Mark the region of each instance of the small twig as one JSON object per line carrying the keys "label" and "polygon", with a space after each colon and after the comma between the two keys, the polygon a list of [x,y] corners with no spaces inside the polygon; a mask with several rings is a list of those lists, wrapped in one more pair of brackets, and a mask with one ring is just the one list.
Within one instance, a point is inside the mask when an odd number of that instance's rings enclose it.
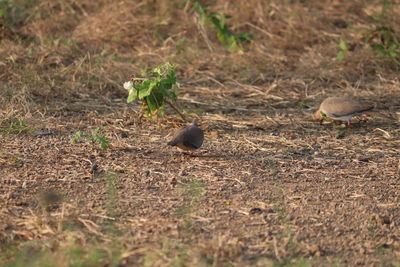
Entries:
{"label": "small twig", "polygon": [[185,116],[173,103],[166,99],[163,100],[172,107],[180,116],[185,122],[189,122],[188,121]]}
{"label": "small twig", "polygon": [[205,28],[200,21],[199,15],[197,14],[195,14],[194,19],[199,31],[205,42],[210,52],[214,52],[214,49],[207,35]]}
{"label": "small twig", "polygon": [[249,143],[252,147],[262,151],[272,152],[269,150],[264,148],[257,144],[256,144],[253,142],[245,138],[244,139],[245,141]]}
{"label": "small twig", "polygon": [[389,134],[390,133],[380,128],[375,128],[374,131],[377,130],[383,133],[385,138],[391,138],[391,135]]}
{"label": "small twig", "polygon": [[147,80],[152,78],[143,78],[133,77],[132,76],[131,81],[142,81]]}
{"label": "small twig", "polygon": [[274,251],[275,255],[279,262],[280,260],[281,262],[281,258],[279,254],[277,245],[277,241],[275,237],[273,237],[273,241]]}
{"label": "small twig", "polygon": [[263,33],[267,36],[272,39],[272,38],[276,38],[277,37],[273,35],[267,31],[251,23],[248,22],[244,24],[247,25]]}

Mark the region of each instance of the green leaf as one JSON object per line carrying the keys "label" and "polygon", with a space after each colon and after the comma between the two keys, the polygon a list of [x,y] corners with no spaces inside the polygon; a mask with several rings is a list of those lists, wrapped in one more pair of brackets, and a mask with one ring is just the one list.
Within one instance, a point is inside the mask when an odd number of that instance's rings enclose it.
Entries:
{"label": "green leaf", "polygon": [[340,62],[343,61],[346,53],[345,51],[339,51],[337,55],[336,60]]}
{"label": "green leaf", "polygon": [[237,39],[241,42],[246,43],[250,43],[252,38],[252,35],[248,33],[242,33],[238,35],[237,34]]}
{"label": "green leaf", "polygon": [[164,90],[162,91],[167,91],[171,89],[174,84],[176,83],[176,79],[172,77],[166,79],[164,79],[160,81],[160,87]]}
{"label": "green leaf", "polygon": [[398,54],[396,50],[397,50],[398,46],[398,44],[394,43],[392,43],[389,48],[389,55],[394,58],[397,57]]}
{"label": "green leaf", "polygon": [[326,121],[328,119],[326,113],[325,113],[322,111],[320,111],[321,117],[322,115],[322,120]]}
{"label": "green leaf", "polygon": [[153,114],[163,105],[163,95],[159,92],[153,92],[153,93],[145,98],[146,102],[149,109],[149,112]]}
{"label": "green leaf", "polygon": [[377,51],[379,56],[386,56],[387,54],[387,53],[383,45],[377,44],[376,44],[372,46],[373,50]]}
{"label": "green leaf", "polygon": [[109,147],[109,142],[104,136],[100,136],[98,140],[99,140],[98,143],[100,143],[101,148],[104,150],[108,149]]}
{"label": "green leaf", "polygon": [[233,17],[226,14],[218,13],[212,12],[214,13],[207,12],[207,10],[202,7],[198,2],[194,2],[194,7],[200,15],[202,23],[206,20],[208,20],[216,31],[218,39],[223,46],[227,47],[230,51],[234,51],[241,50],[241,48],[239,45],[240,42],[249,43],[251,38],[251,35],[247,33],[237,34],[233,33],[229,28],[228,24],[226,23],[226,19]]}
{"label": "green leaf", "polygon": [[200,3],[196,1],[194,4],[194,9],[196,9],[199,14],[200,18],[201,25],[202,24],[204,24],[206,22],[207,18],[207,11],[202,7]]}
{"label": "green leaf", "polygon": [[218,32],[221,31],[222,28],[221,25],[220,19],[213,15],[213,16],[210,17],[210,19],[213,25],[217,30]]}
{"label": "green leaf", "polygon": [[109,145],[109,141],[108,140],[101,132],[104,128],[105,127],[98,127],[92,132],[92,135],[89,139],[93,142],[94,142],[100,145],[100,147],[104,150],[108,149]]}
{"label": "green leaf", "polygon": [[341,39],[339,43],[339,45],[340,49],[344,51],[348,51],[348,49],[347,45],[345,41]]}
{"label": "green leaf", "polygon": [[228,46],[228,49],[233,52],[240,50],[239,45],[237,44],[235,36],[229,36],[226,41]]}
{"label": "green leaf", "polygon": [[138,92],[137,90],[133,88],[134,89],[130,89],[129,92],[129,94],[127,99],[127,103],[130,103],[134,101],[138,98]]}
{"label": "green leaf", "polygon": [[149,76],[151,77],[158,78],[160,77],[161,71],[161,70],[156,68],[154,72],[151,72]]}
{"label": "green leaf", "polygon": [[70,140],[71,143],[77,143],[85,134],[83,132],[79,131],[78,130]]}
{"label": "green leaf", "polygon": [[176,100],[178,95],[178,91],[176,90],[174,90],[170,92],[169,96],[171,99],[175,101]]}
{"label": "green leaf", "polygon": [[138,98],[141,99],[142,99],[148,96],[152,93],[152,91],[157,85],[157,81],[153,80],[147,80],[143,81],[139,88]]}
{"label": "green leaf", "polygon": [[[140,99],[142,102],[142,111],[150,118],[154,118],[158,116],[162,116],[165,112],[164,107],[164,99],[168,99],[172,101],[176,100],[178,94],[177,89],[179,85],[176,81],[176,74],[174,69],[174,65],[169,62],[167,62],[152,69],[148,69],[143,72],[142,82],[134,82],[134,84],[125,83],[124,87],[130,92],[127,99],[128,103]],[[133,81],[138,79],[132,79]]]}
{"label": "green leaf", "polygon": [[393,58],[396,58],[398,55],[399,54],[395,51],[389,51],[389,56]]}

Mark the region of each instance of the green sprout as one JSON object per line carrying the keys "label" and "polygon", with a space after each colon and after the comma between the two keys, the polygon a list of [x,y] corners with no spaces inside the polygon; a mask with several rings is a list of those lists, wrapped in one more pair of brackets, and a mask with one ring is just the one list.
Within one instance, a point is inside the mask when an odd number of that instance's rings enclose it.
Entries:
{"label": "green sprout", "polygon": [[88,136],[87,132],[81,131],[77,131],[74,135],[70,140],[71,143],[88,142],[96,143],[99,144],[102,149],[105,150],[109,148],[109,140],[100,132],[105,128],[103,127],[97,127],[97,128],[93,130],[91,136]]}
{"label": "green sprout", "polygon": [[104,128],[105,127],[98,127],[92,132],[92,136],[88,139],[95,143],[99,144],[102,149],[105,150],[109,148],[109,141],[104,135],[100,133]]}
{"label": "green sprout", "polygon": [[339,43],[339,46],[340,50],[337,55],[336,60],[340,62],[344,60],[344,58],[348,51],[349,50],[347,45],[345,41],[341,39]]}
{"label": "green sprout", "polygon": [[85,133],[81,131],[77,131],[74,135],[70,140],[70,142],[75,144],[79,142],[79,140],[81,140],[85,134]]}
{"label": "green sprout", "polygon": [[200,17],[200,22],[203,24],[207,23],[211,24],[213,28],[217,31],[217,36],[221,44],[227,48],[232,52],[238,51],[242,51],[241,43],[250,43],[252,37],[249,33],[245,33],[237,34],[232,32],[225,20],[233,17],[232,16],[216,12],[210,12],[205,9],[197,0],[194,4],[194,8],[198,13]]}

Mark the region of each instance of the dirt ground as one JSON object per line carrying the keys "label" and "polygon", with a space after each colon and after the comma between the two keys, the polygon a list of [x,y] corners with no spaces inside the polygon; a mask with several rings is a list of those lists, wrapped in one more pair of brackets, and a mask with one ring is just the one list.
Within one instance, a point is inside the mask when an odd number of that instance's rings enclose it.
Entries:
{"label": "dirt ground", "polygon": [[[14,13],[13,24],[3,17],[2,38],[0,45],[0,80],[2,103],[0,126],[0,264],[6,266],[354,266],[400,266],[400,98],[399,65],[389,59],[376,57],[372,49],[359,38],[368,27],[373,28],[373,14],[380,11],[380,1],[267,1],[261,5],[258,1],[201,1],[211,10],[234,15],[229,22],[235,31],[252,33],[253,41],[240,52],[230,52],[220,45],[210,29],[203,36],[189,4],[177,1],[100,1],[95,4],[88,1],[38,1],[21,7],[35,15],[29,22],[17,20]],[[205,135],[204,146],[189,157],[166,144],[174,130],[185,123],[172,110],[167,110],[167,116],[156,120],[140,118],[140,104],[126,104],[126,92],[121,85],[144,67],[151,67],[166,61],[175,62],[180,86],[179,103],[191,117],[199,116]],[[353,120],[353,124],[343,131],[328,121],[321,125],[311,117],[323,98],[334,95],[346,95],[373,103],[376,109]],[[110,141],[109,149],[104,149],[84,138],[71,142],[78,131],[90,134],[98,127],[105,127],[101,132]],[[355,46],[342,63],[335,60],[340,38]],[[399,30],[400,22],[398,3],[394,0],[385,23]]]}

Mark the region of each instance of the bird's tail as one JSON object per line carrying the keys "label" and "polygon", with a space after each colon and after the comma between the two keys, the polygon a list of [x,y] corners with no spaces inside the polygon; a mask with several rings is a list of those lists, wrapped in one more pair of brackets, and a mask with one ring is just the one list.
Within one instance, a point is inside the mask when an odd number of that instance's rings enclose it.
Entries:
{"label": "bird's tail", "polygon": [[374,105],[368,104],[366,104],[361,107],[359,112],[363,112],[368,111],[374,109]]}

